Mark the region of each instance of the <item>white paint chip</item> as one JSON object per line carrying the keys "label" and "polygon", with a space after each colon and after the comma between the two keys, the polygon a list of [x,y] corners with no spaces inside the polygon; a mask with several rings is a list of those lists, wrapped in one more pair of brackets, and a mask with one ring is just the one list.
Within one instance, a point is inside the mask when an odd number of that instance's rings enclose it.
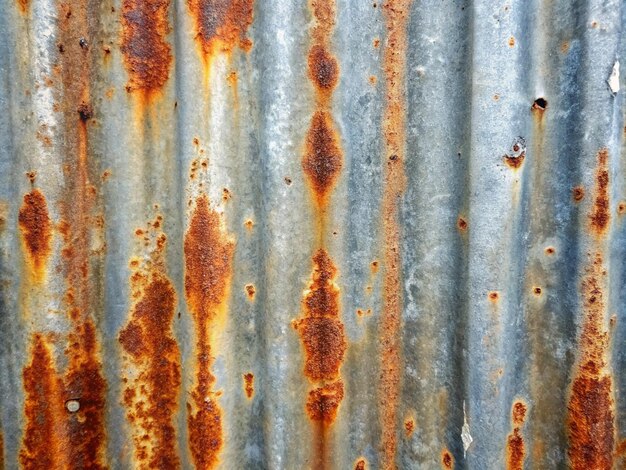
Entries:
{"label": "white paint chip", "polygon": [[463,443],[464,453],[464,457],[466,456],[466,452],[469,448],[473,440],[472,436],[470,435],[470,431],[466,413],[465,408],[465,401],[463,401],[463,405],[464,423],[461,430],[461,438]]}
{"label": "white paint chip", "polygon": [[620,84],[619,82],[620,76],[619,65],[619,61],[616,61],[613,67],[612,72],[607,82],[612,93],[614,95],[618,93],[620,88]]}

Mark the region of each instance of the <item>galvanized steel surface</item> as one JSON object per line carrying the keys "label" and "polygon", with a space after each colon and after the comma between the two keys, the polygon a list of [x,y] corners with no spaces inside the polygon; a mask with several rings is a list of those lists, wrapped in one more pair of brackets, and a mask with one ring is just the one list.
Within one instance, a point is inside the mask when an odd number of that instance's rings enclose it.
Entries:
{"label": "galvanized steel surface", "polygon": [[626,288],[626,166],[624,81],[618,69],[625,52],[626,7],[621,1],[284,0],[269,2],[246,0],[2,0],[0,51],[0,304],[0,468],[352,468],[591,469],[626,468]]}

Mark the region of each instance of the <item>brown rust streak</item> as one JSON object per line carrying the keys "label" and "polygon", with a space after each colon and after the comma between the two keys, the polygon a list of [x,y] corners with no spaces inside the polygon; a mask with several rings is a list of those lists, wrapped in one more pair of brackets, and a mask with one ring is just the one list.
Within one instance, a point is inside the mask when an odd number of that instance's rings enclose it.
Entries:
{"label": "brown rust streak", "polygon": [[362,459],[357,460],[357,461],[355,464],[354,470],[366,470],[366,460],[361,458]]}
{"label": "brown rust streak", "polygon": [[170,6],[170,0],[123,0],[122,7],[122,26],[121,49],[124,61],[129,77],[127,92],[138,92],[145,99],[150,99],[165,85],[168,80],[173,59],[170,45],[166,39],[171,29],[168,18]]}
{"label": "brown rust streak", "polygon": [[196,199],[196,204],[184,242],[185,266],[185,290],[188,307],[192,315],[196,332],[196,386],[192,393],[193,405],[188,402],[188,427],[191,452],[196,468],[203,469],[213,468],[216,464],[223,444],[222,427],[222,413],[212,388],[216,378],[210,373],[213,360],[211,348],[211,334],[217,325],[219,313],[224,310],[229,291],[232,272],[232,261],[235,243],[224,234],[220,215],[210,208],[208,197],[203,194]]}
{"label": "brown rust streak", "polygon": [[404,167],[406,116],[405,90],[407,41],[406,29],[411,1],[407,0],[387,1],[382,7],[386,23],[387,35],[384,51],[384,72],[386,88],[386,104],[383,117],[384,155],[384,186],[382,204],[384,244],[384,257],[383,306],[381,320],[381,374],[379,394],[382,426],[381,447],[382,445],[381,469],[396,469],[395,457],[397,448],[398,405],[401,373],[400,338],[402,299],[399,213],[399,206],[406,182]]}
{"label": "brown rust streak", "polygon": [[604,148],[599,151],[597,156],[598,162],[598,166],[596,172],[596,180],[593,207],[590,217],[591,228],[594,233],[598,235],[603,235],[606,231],[610,222],[609,195],[608,191],[609,183],[608,156],[608,150]]}
{"label": "brown rust streak", "polygon": [[18,7],[22,13],[27,13],[30,7],[30,0],[17,0],[17,3]]}
{"label": "brown rust streak", "polygon": [[52,226],[48,212],[47,202],[42,192],[37,189],[34,189],[24,196],[22,205],[19,211],[18,222],[24,245],[28,254],[28,259],[33,276],[40,281],[45,273],[46,264],[51,251],[52,230]]}
{"label": "brown rust streak", "polygon": [[127,417],[133,430],[133,442],[137,468],[147,469],[158,468],[164,469],[181,468],[176,442],[176,431],[174,423],[181,380],[180,352],[172,330],[172,322],[177,302],[174,287],[166,275],[164,263],[165,235],[160,233],[156,237],[156,247],[151,256],[151,261],[147,267],[135,269],[131,279],[133,297],[138,299],[131,311],[130,320],[120,333],[119,340],[125,353],[124,359],[132,364],[137,370],[136,377],[125,380],[124,404],[127,408]]}
{"label": "brown rust streak", "polygon": [[444,449],[441,454],[441,464],[443,469],[448,470],[453,470],[454,468],[454,459],[452,455],[449,451],[448,449]]}
{"label": "brown rust streak", "polygon": [[243,377],[244,381],[244,388],[247,398],[250,399],[253,397],[254,393],[254,374],[250,373],[246,373]]}
{"label": "brown rust streak", "polygon": [[507,436],[507,455],[506,466],[507,470],[523,470],[526,453],[525,441],[521,433],[521,427],[524,425],[527,407],[522,401],[516,401],[513,406],[511,411],[513,425],[514,425],[512,432]]}
{"label": "brown rust streak", "polygon": [[25,394],[24,412],[25,422],[25,427],[21,449],[19,455],[20,466],[27,470],[59,468],[64,468],[68,465],[67,454],[65,447],[66,437],[66,430],[63,424],[65,420],[63,405],[63,386],[62,379],[57,373],[50,347],[44,337],[40,334],[35,334],[32,338],[31,358],[30,363],[23,369],[23,382]]}
{"label": "brown rust streak", "polygon": [[576,367],[569,400],[567,425],[569,442],[568,454],[571,466],[574,470],[591,469],[612,469],[615,442],[614,403],[612,393],[612,377],[606,369],[609,344],[609,335],[605,327],[606,303],[604,290],[606,286],[606,270],[601,253],[594,253],[582,283],[583,323],[579,341],[580,357]]}
{"label": "brown rust streak", "polygon": [[220,53],[231,53],[237,46],[245,51],[249,51],[252,45],[251,41],[246,36],[249,27],[253,21],[254,0],[187,0],[187,4],[194,19],[195,25],[196,40],[200,45],[205,63],[209,63],[211,58]]}

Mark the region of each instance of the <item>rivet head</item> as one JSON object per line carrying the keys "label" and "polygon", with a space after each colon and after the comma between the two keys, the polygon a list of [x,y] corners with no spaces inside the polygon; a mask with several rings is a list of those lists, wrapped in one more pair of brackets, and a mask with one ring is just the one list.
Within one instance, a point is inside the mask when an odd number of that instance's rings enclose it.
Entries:
{"label": "rivet head", "polygon": [[80,407],[80,404],[78,400],[73,399],[66,401],[66,408],[69,412],[74,413],[78,411]]}

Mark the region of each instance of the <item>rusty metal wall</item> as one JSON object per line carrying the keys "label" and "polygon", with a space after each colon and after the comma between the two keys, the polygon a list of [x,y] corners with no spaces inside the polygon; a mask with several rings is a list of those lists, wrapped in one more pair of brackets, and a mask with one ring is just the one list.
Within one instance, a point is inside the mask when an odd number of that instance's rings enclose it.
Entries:
{"label": "rusty metal wall", "polygon": [[625,84],[618,65],[626,52],[626,4],[614,0],[0,0],[0,469],[127,468],[322,469],[597,469],[626,468],[626,201]]}

